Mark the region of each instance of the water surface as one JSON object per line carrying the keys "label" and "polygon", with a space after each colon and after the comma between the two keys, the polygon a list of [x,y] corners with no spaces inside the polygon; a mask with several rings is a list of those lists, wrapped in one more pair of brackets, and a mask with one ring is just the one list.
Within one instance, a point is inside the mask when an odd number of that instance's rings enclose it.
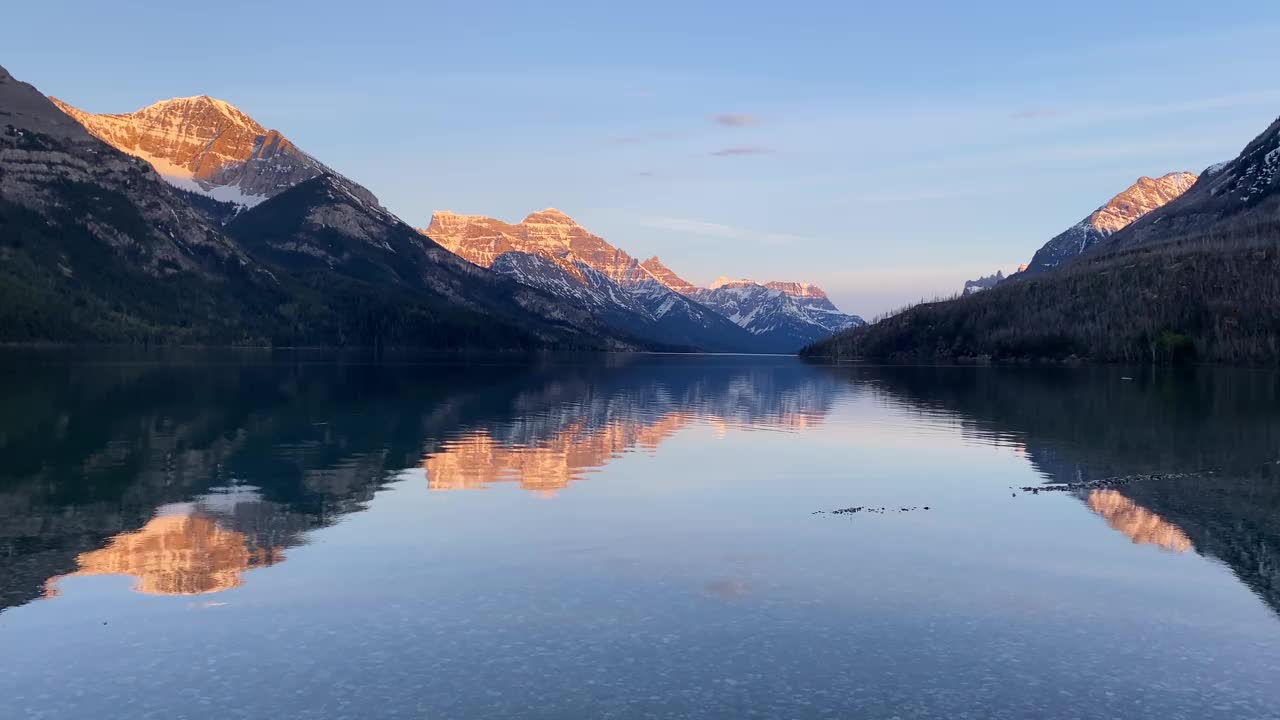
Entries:
{"label": "water surface", "polygon": [[[1230,370],[825,367],[786,358],[643,356],[408,362],[288,355],[69,358],[64,353],[13,353],[0,363],[0,689],[8,718],[436,718],[1275,717],[1280,698],[1280,375]],[[1019,488],[1142,473],[1191,474],[1108,487],[1032,495]],[[814,514],[851,506],[884,507],[885,513]]]}

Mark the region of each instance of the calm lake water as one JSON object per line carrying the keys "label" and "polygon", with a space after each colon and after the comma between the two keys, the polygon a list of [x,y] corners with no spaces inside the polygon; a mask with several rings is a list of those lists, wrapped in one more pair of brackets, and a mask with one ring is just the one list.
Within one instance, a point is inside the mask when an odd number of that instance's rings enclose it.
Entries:
{"label": "calm lake water", "polygon": [[[789,358],[616,356],[539,361],[384,362],[283,355],[70,360],[63,353],[15,353],[0,360],[0,712],[4,718],[1029,718],[1264,718],[1280,712],[1280,375],[1230,370],[825,367]],[[1019,488],[1139,473],[1194,473],[1103,488],[1033,494]],[[852,506],[885,507],[885,513],[814,514]]]}

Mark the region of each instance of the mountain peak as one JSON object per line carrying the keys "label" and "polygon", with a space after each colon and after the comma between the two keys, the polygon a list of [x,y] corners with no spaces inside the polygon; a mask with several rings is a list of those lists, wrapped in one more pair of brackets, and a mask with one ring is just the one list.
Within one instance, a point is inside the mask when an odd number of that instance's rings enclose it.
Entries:
{"label": "mountain peak", "polygon": [[1125,190],[1111,198],[1107,203],[1093,213],[1087,220],[1092,227],[1106,234],[1114,233],[1151,211],[1178,197],[1196,182],[1197,176],[1191,172],[1180,171],[1166,174],[1157,179],[1143,176]]}
{"label": "mountain peak", "polygon": [[[269,130],[229,102],[203,94],[162,100],[133,112],[121,114],[93,114],[52,98],[55,105],[96,137],[125,153],[147,160],[166,181],[180,188],[249,207],[314,177],[334,171],[297,148],[278,131]],[[366,204],[377,205],[377,199],[367,190],[347,181],[345,189],[355,192]]]}
{"label": "mountain peak", "polygon": [[822,289],[815,285],[803,282],[779,281],[771,281],[764,284],[767,288],[780,291],[792,297],[805,298],[824,299],[828,297]]}
{"label": "mountain peak", "polygon": [[523,220],[521,224],[535,223],[549,223],[569,225],[578,225],[572,218],[562,211],[552,207],[531,213]]}
{"label": "mountain peak", "polygon": [[1191,172],[1177,171],[1154,178],[1143,176],[1077,223],[1051,239],[1037,251],[1025,269],[1019,269],[1018,276],[1025,272],[1033,275],[1050,270],[1070,262],[1096,245],[1151,212],[1178,198],[1196,184],[1198,177]]}

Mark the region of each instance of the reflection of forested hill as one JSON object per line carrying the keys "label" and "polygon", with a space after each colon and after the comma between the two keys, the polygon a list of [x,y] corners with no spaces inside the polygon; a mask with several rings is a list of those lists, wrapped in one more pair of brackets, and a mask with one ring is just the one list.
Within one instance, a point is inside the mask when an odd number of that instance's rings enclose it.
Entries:
{"label": "reflection of forested hill", "polygon": [[468,361],[370,364],[347,358],[317,360],[250,354],[86,363],[69,361],[61,352],[5,354],[0,365],[0,524],[0,609],[56,592],[63,575],[129,574],[140,592],[209,593],[239,585],[245,571],[279,562],[308,532],[360,508],[400,469],[425,466],[433,487],[470,487],[513,476],[532,489],[554,489],[631,448],[652,446],[693,419],[729,424],[797,427],[819,421],[832,404],[839,381],[793,360],[609,357],[527,364]]}
{"label": "reflection of forested hill", "polygon": [[1068,482],[1139,473],[1213,471],[1205,474],[1125,484],[1106,491],[1080,492],[1081,499],[1115,528],[1134,540],[1172,550],[1193,549],[1227,564],[1237,576],[1280,614],[1280,465],[1280,374],[1226,369],[1203,369],[1181,372],[1132,372],[1134,381],[1122,380],[1123,372],[1112,368],[1052,369],[928,368],[858,368],[830,370],[882,388],[886,399],[928,412],[954,414],[971,434],[1024,446],[1029,460],[1052,482]]}

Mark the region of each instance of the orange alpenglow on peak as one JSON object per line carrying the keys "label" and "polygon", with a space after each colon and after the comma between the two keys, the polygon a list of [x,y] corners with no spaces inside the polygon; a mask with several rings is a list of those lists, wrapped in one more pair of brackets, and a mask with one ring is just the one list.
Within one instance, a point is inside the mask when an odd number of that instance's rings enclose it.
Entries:
{"label": "orange alpenglow on peak", "polygon": [[1171,552],[1186,552],[1193,548],[1192,542],[1182,529],[1114,490],[1092,490],[1087,499],[1088,507],[1103,517],[1109,526],[1127,536],[1136,544],[1149,544]]}
{"label": "orange alpenglow on peak", "polygon": [[144,594],[165,595],[193,595],[219,592],[239,586],[245,571],[277,564],[284,558],[280,549],[256,547],[244,533],[222,527],[215,519],[199,512],[174,511],[160,514],[138,530],[118,534],[102,549],[82,553],[77,557],[78,571],[48,579],[45,589],[46,596],[57,596],[57,582],[68,577],[107,575],[129,575],[135,578],[133,589]]}
{"label": "orange alpenglow on peak", "polygon": [[[52,97],[50,101],[99,139],[121,151],[147,161],[172,186],[248,207],[322,174],[338,174],[297,147],[277,130],[268,129],[230,103],[204,94],[160,101],[130,113],[94,114]],[[360,199],[375,206],[378,200],[366,189],[350,182]]]}
{"label": "orange alpenglow on peak", "polygon": [[554,259],[560,258],[565,251],[572,251],[574,257],[625,288],[632,288],[647,282],[656,281],[677,292],[692,285],[658,262],[641,263],[625,251],[612,245],[602,238],[588,231],[563,212],[554,207],[528,214],[521,222],[515,224],[482,215],[466,215],[442,211],[434,213],[430,226],[421,232],[450,251],[481,267],[490,267],[503,253],[514,252],[535,254]]}

